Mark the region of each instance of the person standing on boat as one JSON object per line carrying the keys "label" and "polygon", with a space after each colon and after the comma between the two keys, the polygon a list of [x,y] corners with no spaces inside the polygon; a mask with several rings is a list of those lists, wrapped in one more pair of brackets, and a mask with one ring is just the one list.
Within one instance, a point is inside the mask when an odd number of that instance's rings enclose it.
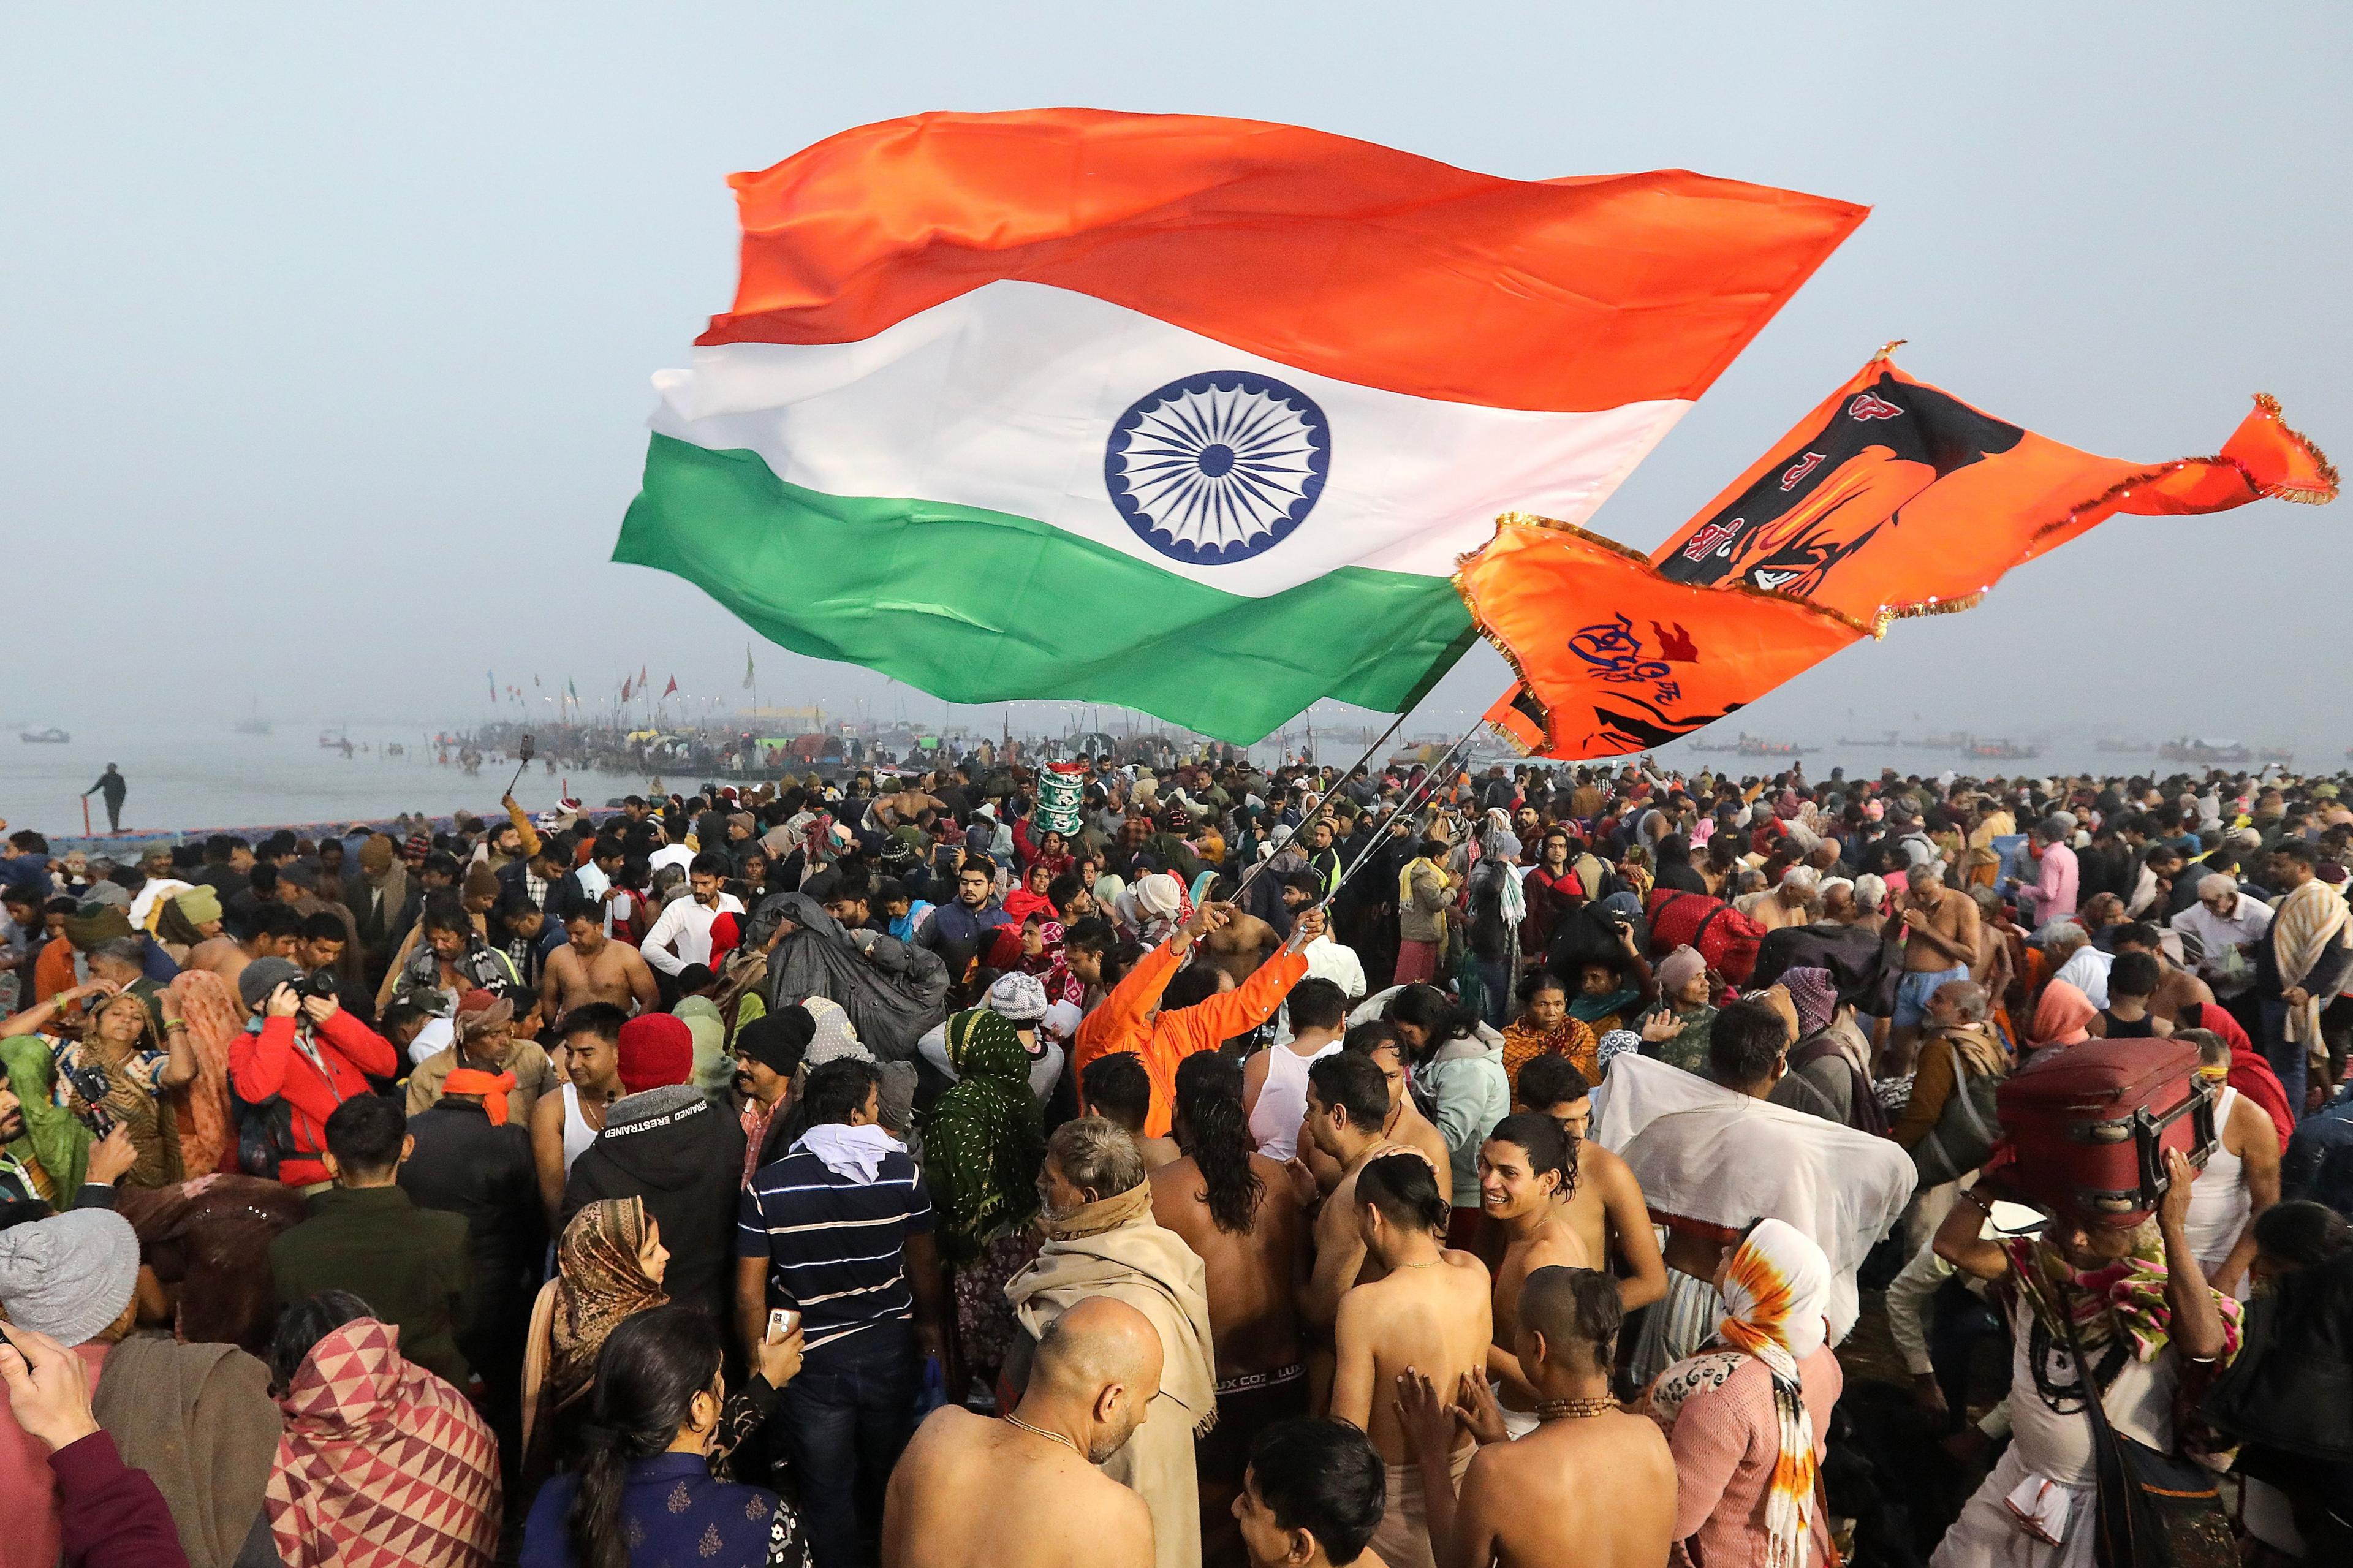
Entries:
{"label": "person standing on boat", "polygon": [[84,797],[95,793],[102,795],[104,806],[109,819],[111,835],[121,832],[120,821],[123,803],[127,791],[127,782],[120,773],[117,763],[109,763],[98,781],[84,793]]}

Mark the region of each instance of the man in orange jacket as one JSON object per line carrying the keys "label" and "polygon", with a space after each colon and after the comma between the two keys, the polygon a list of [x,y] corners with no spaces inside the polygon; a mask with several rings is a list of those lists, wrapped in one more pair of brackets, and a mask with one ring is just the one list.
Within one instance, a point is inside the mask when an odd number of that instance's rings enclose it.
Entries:
{"label": "man in orange jacket", "polygon": [[1075,1040],[1072,1068],[1082,1074],[1088,1064],[1114,1050],[1138,1054],[1151,1080],[1152,1097],[1145,1128],[1146,1137],[1166,1137],[1171,1130],[1175,1076],[1179,1064],[1189,1055],[1218,1048],[1226,1039],[1254,1028],[1275,1012],[1290,990],[1308,971],[1301,950],[1324,931],[1321,910],[1303,915],[1282,948],[1238,986],[1219,966],[1205,962],[1184,967],[1197,939],[1230,922],[1236,912],[1231,904],[1205,902],[1164,944],[1144,956],[1082,1024]]}

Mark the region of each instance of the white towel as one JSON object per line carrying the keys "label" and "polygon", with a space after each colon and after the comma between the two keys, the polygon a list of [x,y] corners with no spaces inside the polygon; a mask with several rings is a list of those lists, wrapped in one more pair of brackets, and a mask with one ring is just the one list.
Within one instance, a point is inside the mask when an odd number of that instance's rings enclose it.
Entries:
{"label": "white towel", "polygon": [[791,1152],[807,1151],[816,1154],[830,1172],[861,1185],[876,1182],[884,1157],[891,1152],[905,1152],[904,1145],[890,1135],[880,1124],[850,1125],[830,1122],[813,1127],[793,1144]]}

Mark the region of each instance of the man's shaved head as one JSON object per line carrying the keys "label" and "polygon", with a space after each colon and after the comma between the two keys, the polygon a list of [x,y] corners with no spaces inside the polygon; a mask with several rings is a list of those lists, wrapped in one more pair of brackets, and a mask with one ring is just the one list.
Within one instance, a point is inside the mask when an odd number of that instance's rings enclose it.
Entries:
{"label": "man's shaved head", "polygon": [[1522,1331],[1544,1337],[1546,1360],[1573,1366],[1580,1351],[1591,1357],[1591,1369],[1607,1373],[1614,1364],[1616,1341],[1624,1313],[1616,1280],[1599,1270],[1549,1265],[1528,1273],[1518,1301]]}
{"label": "man's shaved head", "polygon": [[1141,1310],[1107,1296],[1084,1299],[1048,1324],[1036,1347],[1029,1391],[1023,1403],[1040,1393],[1060,1409],[1086,1412],[1097,1425],[1087,1458],[1099,1465],[1119,1451],[1145,1417],[1149,1404],[1158,1392],[1165,1357],[1158,1331]]}

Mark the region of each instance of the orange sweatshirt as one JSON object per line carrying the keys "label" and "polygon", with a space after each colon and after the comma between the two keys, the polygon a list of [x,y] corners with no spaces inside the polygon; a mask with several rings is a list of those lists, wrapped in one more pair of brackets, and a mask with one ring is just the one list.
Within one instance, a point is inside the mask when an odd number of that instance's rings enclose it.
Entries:
{"label": "orange sweatshirt", "polygon": [[1172,1124],[1174,1084],[1176,1068],[1187,1056],[1217,1048],[1224,1040],[1258,1026],[1275,1012],[1292,987],[1306,974],[1307,962],[1299,952],[1280,951],[1235,989],[1187,1008],[1164,1012],[1146,1021],[1180,964],[1173,939],[1145,956],[1081,1024],[1074,1044],[1073,1070],[1082,1072],[1091,1062],[1114,1050],[1139,1054],[1152,1083],[1152,1097],[1144,1132],[1150,1137],[1167,1136]]}

